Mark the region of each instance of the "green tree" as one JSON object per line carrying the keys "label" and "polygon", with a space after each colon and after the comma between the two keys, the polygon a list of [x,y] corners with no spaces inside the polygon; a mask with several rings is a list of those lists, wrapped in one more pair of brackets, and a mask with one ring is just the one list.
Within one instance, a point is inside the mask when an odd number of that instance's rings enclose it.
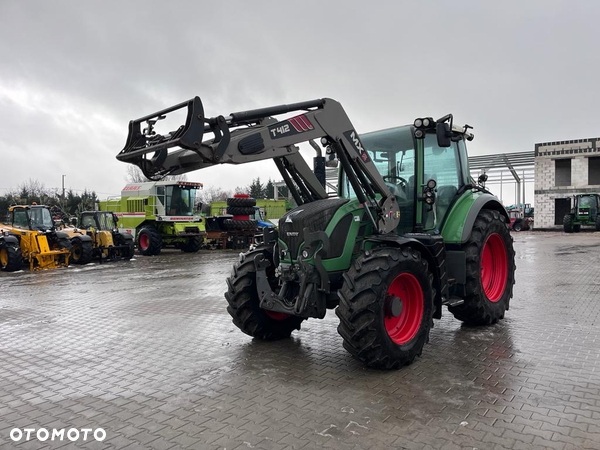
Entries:
{"label": "green tree", "polygon": [[265,188],[263,184],[261,184],[259,176],[258,178],[254,179],[250,186],[248,187],[249,195],[254,198],[264,198],[265,196]]}

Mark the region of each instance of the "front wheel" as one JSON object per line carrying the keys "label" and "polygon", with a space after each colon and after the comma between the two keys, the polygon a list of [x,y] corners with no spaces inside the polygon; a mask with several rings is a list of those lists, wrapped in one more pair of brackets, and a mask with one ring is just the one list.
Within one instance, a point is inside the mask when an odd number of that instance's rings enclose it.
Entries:
{"label": "front wheel", "polygon": [[242,260],[234,265],[231,276],[227,279],[228,291],[224,294],[228,304],[227,311],[231,315],[233,323],[244,333],[255,338],[266,340],[277,340],[289,337],[294,330],[299,330],[304,319],[286,314],[260,309],[260,300],[257,289],[256,280],[256,271],[253,258],[261,253],[271,261],[271,266],[266,270],[270,280],[275,285],[274,267],[271,256],[265,247],[259,247],[242,255]]}
{"label": "front wheel", "polygon": [[567,233],[572,233],[573,231],[573,216],[569,214],[566,214],[563,219],[563,223],[564,231]]}
{"label": "front wheel", "polygon": [[21,249],[19,245],[6,244],[0,248],[0,269],[7,272],[13,272],[18,270],[22,268],[23,259]]}
{"label": "front wheel", "polygon": [[469,325],[487,325],[492,324],[503,318],[513,294],[514,277],[515,267],[513,242],[502,216],[495,210],[481,210],[477,216],[469,239],[463,246],[466,258],[466,282],[464,303],[454,306],[449,306],[450,312],[458,319]]}
{"label": "front wheel", "polygon": [[71,242],[71,254],[70,259],[73,264],[83,265],[91,262],[93,253],[92,241],[83,241],[79,238],[74,238]]}
{"label": "front wheel", "polygon": [[159,233],[155,228],[151,227],[142,228],[138,234],[137,239],[138,248],[141,254],[145,256],[159,255],[161,251],[162,245],[162,239]]}
{"label": "front wheel", "polygon": [[345,275],[343,285],[338,293],[340,300],[336,313],[340,320],[338,331],[344,340],[344,346],[349,353],[369,367],[385,369],[399,368],[412,363],[416,357],[421,355],[423,346],[428,340],[432,323],[434,291],[432,285],[432,276],[428,269],[428,265],[419,252],[410,248],[391,248],[387,247],[367,251],[360,255]]}

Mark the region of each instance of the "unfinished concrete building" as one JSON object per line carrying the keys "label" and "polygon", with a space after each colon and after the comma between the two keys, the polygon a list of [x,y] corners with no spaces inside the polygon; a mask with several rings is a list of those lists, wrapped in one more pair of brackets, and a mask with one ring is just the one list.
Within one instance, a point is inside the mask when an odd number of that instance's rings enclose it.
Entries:
{"label": "unfinished concrete building", "polygon": [[584,193],[600,193],[600,138],[583,139],[535,144],[535,228],[561,228],[563,223],[563,217],[570,211],[573,195]]}

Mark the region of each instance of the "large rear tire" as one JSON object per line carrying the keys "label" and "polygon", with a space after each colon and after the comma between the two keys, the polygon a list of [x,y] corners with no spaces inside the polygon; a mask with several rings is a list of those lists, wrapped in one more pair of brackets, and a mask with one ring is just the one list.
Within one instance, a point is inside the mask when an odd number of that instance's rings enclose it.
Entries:
{"label": "large rear tire", "polygon": [[76,237],[71,240],[71,253],[70,260],[73,264],[82,265],[90,263],[92,259],[93,253],[93,247],[91,241],[82,241],[80,238]]}
{"label": "large rear tire", "polygon": [[568,214],[564,216],[563,221],[563,225],[565,233],[572,233],[573,231],[573,216],[569,214]]}
{"label": "large rear tire", "polygon": [[0,248],[0,269],[7,272],[13,272],[21,269],[23,263],[23,259],[21,249],[18,245],[6,244]]}
{"label": "large rear tire", "polygon": [[384,369],[395,369],[412,363],[416,357],[421,355],[423,347],[428,340],[432,323],[434,291],[432,285],[432,276],[428,269],[428,265],[419,252],[410,248],[391,248],[387,247],[367,251],[358,257],[344,277],[343,287],[338,291],[340,302],[336,312],[340,320],[338,331],[344,340],[344,346],[354,357],[370,367]]}
{"label": "large rear tire", "polygon": [[137,243],[139,251],[142,255],[147,256],[159,255],[161,251],[162,245],[162,239],[159,233],[155,228],[151,227],[143,227],[140,231],[137,236]]}
{"label": "large rear tire", "polygon": [[[272,262],[272,254],[264,247],[259,247],[244,254],[241,261],[235,264],[231,274],[227,281],[228,289],[225,295],[228,304],[227,311],[231,315],[233,323],[244,333],[255,338],[266,340],[276,340],[288,338],[294,330],[299,330],[304,319],[302,318],[281,313],[269,311],[260,308],[260,301],[256,285],[256,274],[254,262],[254,257],[261,253]],[[267,270],[268,277],[275,279],[273,263]]]}
{"label": "large rear tire", "polygon": [[492,210],[481,210],[476,219],[469,239],[463,246],[466,257],[466,296],[462,304],[449,307],[450,312],[458,319],[469,325],[491,325],[503,318],[513,294],[515,263],[515,255],[512,238],[500,213]]}

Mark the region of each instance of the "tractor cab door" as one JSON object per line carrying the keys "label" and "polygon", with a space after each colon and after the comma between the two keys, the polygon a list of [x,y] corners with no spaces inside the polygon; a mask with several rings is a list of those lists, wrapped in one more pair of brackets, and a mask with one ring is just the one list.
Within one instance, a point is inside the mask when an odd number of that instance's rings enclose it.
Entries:
{"label": "tractor cab door", "polygon": [[9,219],[12,226],[16,228],[25,229],[30,229],[28,214],[26,208],[20,208],[18,207],[13,209],[10,213]]}
{"label": "tractor cab door", "polygon": [[97,225],[93,214],[91,213],[83,213],[81,219],[81,225],[80,223],[81,228],[85,229],[89,229],[97,227]]}
{"label": "tractor cab door", "polygon": [[[423,141],[422,154],[423,165],[421,165],[423,185],[431,178],[437,182],[436,192],[436,199],[434,205],[428,205],[421,201],[423,229],[427,231],[440,230],[451,205],[457,195],[459,190],[466,182],[469,174],[466,156],[466,147],[462,139],[457,142],[452,141],[450,147],[440,147],[435,134],[428,133]],[[424,186],[420,186],[418,191],[421,192]]]}

